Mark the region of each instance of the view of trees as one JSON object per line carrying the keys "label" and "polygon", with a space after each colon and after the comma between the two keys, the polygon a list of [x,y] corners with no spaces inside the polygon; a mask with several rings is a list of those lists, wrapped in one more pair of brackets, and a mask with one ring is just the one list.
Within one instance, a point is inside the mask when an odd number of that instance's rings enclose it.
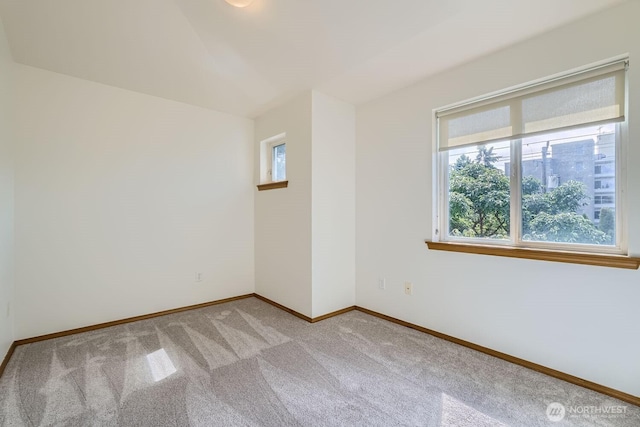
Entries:
{"label": "view of trees", "polygon": [[[460,156],[450,168],[450,234],[458,236],[488,238],[508,238],[510,227],[510,186],[509,179],[502,171],[493,165],[500,159],[493,152],[493,148],[481,147],[477,157],[473,159],[465,155]],[[546,192],[542,182],[531,176],[525,176],[522,182],[522,227],[524,240],[573,243],[598,244],[614,244],[615,216],[613,211],[605,208],[601,210],[599,225],[595,225],[586,215],[579,213],[580,208],[587,205],[589,201],[585,185],[577,181],[569,181]]]}

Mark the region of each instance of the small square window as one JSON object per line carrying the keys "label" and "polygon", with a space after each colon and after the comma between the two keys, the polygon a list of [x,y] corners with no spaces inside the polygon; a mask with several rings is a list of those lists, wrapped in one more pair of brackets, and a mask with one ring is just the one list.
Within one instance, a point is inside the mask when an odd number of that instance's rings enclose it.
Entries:
{"label": "small square window", "polygon": [[287,174],[286,147],[287,149],[286,138],[286,134],[283,133],[261,141],[259,145],[260,149],[260,180],[258,186],[258,191],[280,188],[284,188],[288,187]]}

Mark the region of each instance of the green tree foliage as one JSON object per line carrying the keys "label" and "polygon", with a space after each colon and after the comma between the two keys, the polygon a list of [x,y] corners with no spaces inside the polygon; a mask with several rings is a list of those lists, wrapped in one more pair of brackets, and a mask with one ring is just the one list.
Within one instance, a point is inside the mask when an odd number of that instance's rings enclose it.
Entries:
{"label": "green tree foliage", "polygon": [[463,153],[456,161],[453,166],[454,170],[459,170],[470,164],[472,162],[470,158],[464,154]]}
{"label": "green tree foliage", "polygon": [[479,148],[478,156],[477,154],[476,158],[476,162],[488,167],[492,167],[493,163],[497,162],[501,157],[493,153],[494,146],[489,148],[483,146]]}
{"label": "green tree foliage", "polygon": [[[467,155],[460,156],[450,169],[450,234],[460,236],[490,238],[504,238],[509,235],[510,219],[510,189],[509,178],[493,165],[500,158],[493,153],[493,148],[481,147],[478,156],[472,161]],[[569,181],[545,193],[543,184],[535,177],[527,176],[522,180],[522,205],[523,239],[528,240],[573,243],[610,244],[615,226],[613,212],[601,211],[600,228],[596,227],[589,219],[577,212],[589,203],[585,185],[577,181]]]}
{"label": "green tree foliage", "polygon": [[553,213],[572,212],[576,212],[581,207],[588,205],[588,199],[586,191],[586,187],[584,183],[572,180],[565,183],[554,189],[550,192],[548,194],[549,199]]}
{"label": "green tree foliage", "polygon": [[526,237],[531,231],[530,224],[535,217],[542,213],[551,212],[553,209],[547,193],[536,192],[536,193],[525,195],[522,196],[522,211],[523,233]]}
{"label": "green tree foliage", "polygon": [[[588,205],[587,189],[583,182],[575,181],[569,181],[546,193],[542,193],[542,183],[533,177],[527,177],[523,182],[523,207],[522,214],[524,239],[528,240],[588,244],[606,244],[611,242],[610,236],[600,230],[586,216],[576,213],[580,208]],[[536,188],[535,180],[539,184],[538,189],[525,195],[525,180],[529,190]]]}
{"label": "green tree foliage", "polygon": [[525,176],[522,181],[522,195],[525,196],[534,194],[538,193],[542,193],[542,184],[539,180],[532,176]]}
{"label": "green tree foliage", "polygon": [[450,176],[450,225],[452,233],[469,237],[502,237],[508,235],[509,229],[510,192],[508,179],[503,172],[490,165],[477,162],[470,162],[458,169],[453,169]]}
{"label": "green tree foliage", "polygon": [[556,242],[591,244],[603,244],[608,243],[609,239],[606,233],[601,231],[587,218],[574,212],[563,212],[555,214],[550,214],[543,212],[531,219],[530,228],[530,240]]}
{"label": "green tree foliage", "polygon": [[599,229],[603,232],[607,234],[609,238],[609,243],[612,244],[615,242],[615,216],[614,211],[608,208],[602,208],[600,214]]}

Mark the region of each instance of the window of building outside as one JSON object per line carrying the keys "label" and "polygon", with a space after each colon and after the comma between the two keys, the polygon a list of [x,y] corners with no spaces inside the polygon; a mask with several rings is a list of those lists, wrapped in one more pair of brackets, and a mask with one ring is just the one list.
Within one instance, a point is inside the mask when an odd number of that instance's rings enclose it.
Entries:
{"label": "window of building outside", "polygon": [[569,251],[620,254],[626,254],[626,243],[622,225],[624,218],[622,187],[625,181],[620,159],[624,148],[626,61],[622,60],[530,85],[493,97],[436,112],[438,131],[437,145],[438,165],[438,212],[434,233],[439,241]]}

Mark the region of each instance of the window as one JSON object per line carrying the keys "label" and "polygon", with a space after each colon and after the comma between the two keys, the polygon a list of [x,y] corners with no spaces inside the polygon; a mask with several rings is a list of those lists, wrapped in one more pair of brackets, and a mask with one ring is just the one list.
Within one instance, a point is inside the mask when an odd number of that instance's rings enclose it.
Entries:
{"label": "window", "polygon": [[606,64],[528,85],[487,98],[436,111],[438,169],[437,214],[434,226],[434,240],[469,245],[614,254],[625,254],[626,242],[623,233],[623,169],[620,165],[625,117],[626,60],[616,60]]}
{"label": "window", "polygon": [[[614,176],[615,174],[615,166],[613,162],[600,162],[596,161],[595,170],[594,168],[595,175],[608,176]],[[602,154],[598,154],[599,156]],[[604,158],[606,157],[601,157]]]}
{"label": "window", "polygon": [[259,191],[288,187],[286,164],[286,134],[284,133],[267,139],[260,142],[260,184],[257,185]]}
{"label": "window", "polygon": [[615,182],[614,178],[605,178],[603,179],[599,179],[595,181],[595,188],[602,191],[613,190],[615,187]]}
{"label": "window", "polygon": [[615,202],[615,196],[613,195],[606,196],[596,195],[594,198],[594,204],[598,205],[607,204],[612,204],[612,206]]}

